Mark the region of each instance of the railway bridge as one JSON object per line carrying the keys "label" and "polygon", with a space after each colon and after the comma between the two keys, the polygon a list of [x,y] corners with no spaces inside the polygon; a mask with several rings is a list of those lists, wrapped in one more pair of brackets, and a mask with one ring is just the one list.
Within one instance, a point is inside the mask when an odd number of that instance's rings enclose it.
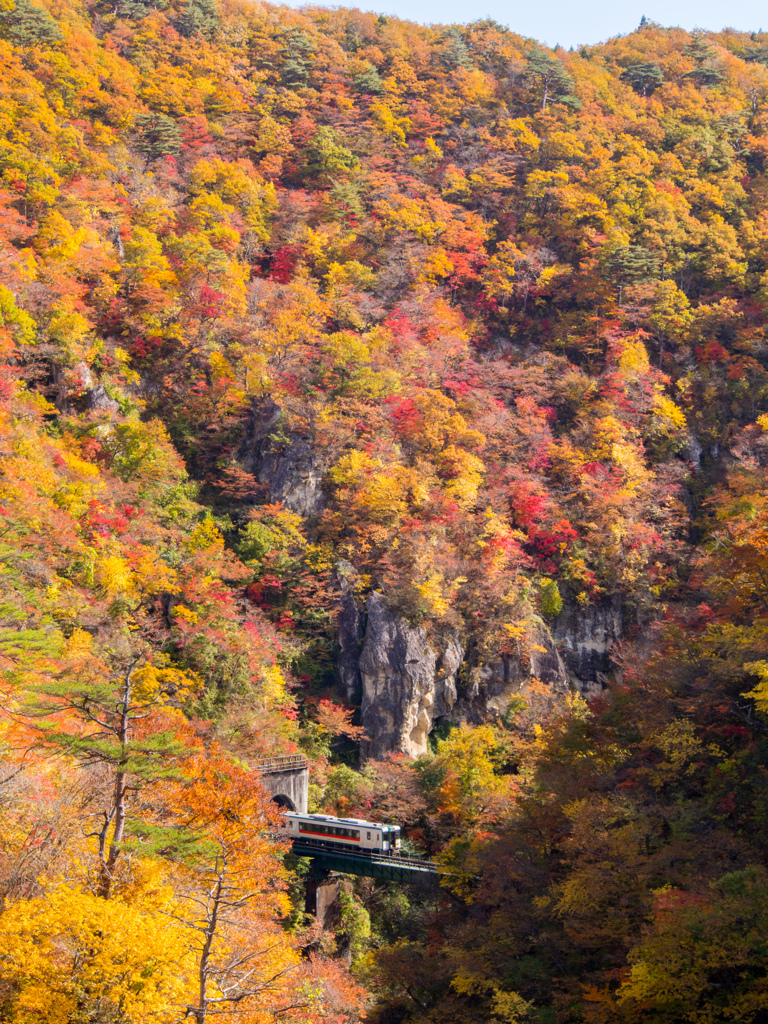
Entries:
{"label": "railway bridge", "polygon": [[[294,837],[280,828],[281,838],[291,840],[293,854],[310,860],[310,869],[307,878],[306,911],[314,914],[325,928],[333,918],[339,890],[337,877],[342,874],[353,874],[397,883],[427,887],[439,886],[440,876],[445,870],[442,866],[429,861],[375,852],[366,854],[345,848],[332,849],[332,844],[300,836]],[[308,762],[302,754],[260,760],[252,766],[261,774],[263,786],[282,809],[307,814],[309,770]]]}
{"label": "railway bridge", "polygon": [[353,874],[401,884],[415,885],[424,888],[435,888],[439,886],[439,879],[444,870],[442,866],[429,861],[379,853],[364,855],[360,852],[346,849],[335,850],[324,848],[315,841],[303,838],[294,838],[292,842],[292,851],[296,856],[310,859],[310,868],[306,877],[305,912],[313,914],[324,930],[338,926],[339,904],[339,876]]}
{"label": "railway bridge", "polygon": [[445,872],[443,866],[430,861],[376,852],[365,854],[361,851],[345,849],[331,850],[327,844],[298,836],[292,843],[292,852],[297,856],[311,858],[313,871],[319,875],[332,873],[353,874],[405,884],[431,886],[439,883],[440,874]]}

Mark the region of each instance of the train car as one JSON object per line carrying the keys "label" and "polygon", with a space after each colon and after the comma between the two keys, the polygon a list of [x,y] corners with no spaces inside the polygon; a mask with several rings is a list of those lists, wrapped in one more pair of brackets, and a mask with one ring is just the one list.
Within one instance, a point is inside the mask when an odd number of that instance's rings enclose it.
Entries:
{"label": "train car", "polygon": [[334,849],[354,849],[367,854],[378,852],[391,855],[400,852],[400,827],[367,821],[360,819],[343,819],[320,814],[300,814],[292,811],[285,814],[289,833],[295,841],[304,841],[309,845]]}

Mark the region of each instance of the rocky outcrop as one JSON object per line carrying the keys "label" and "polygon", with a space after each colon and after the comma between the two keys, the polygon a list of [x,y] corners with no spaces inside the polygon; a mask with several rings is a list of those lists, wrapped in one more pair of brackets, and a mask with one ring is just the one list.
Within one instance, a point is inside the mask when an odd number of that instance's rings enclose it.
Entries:
{"label": "rocky outcrop", "polygon": [[325,472],[318,462],[309,444],[301,439],[292,439],[289,443],[279,450],[267,452],[262,459],[257,478],[259,482],[267,486],[271,502],[281,502],[289,509],[304,516],[315,514],[322,510],[324,503],[322,482]]}
{"label": "rocky outcrop", "polygon": [[582,608],[575,606],[566,607],[554,622],[553,634],[574,687],[582,691],[601,689],[610,668],[610,651],[623,634],[623,619],[620,601],[615,599],[609,603]]}
{"label": "rocky outcrop", "polygon": [[343,561],[336,568],[342,597],[338,626],[338,673],[349,702],[361,704],[361,721],[367,737],[362,746],[362,757],[375,759],[397,751],[416,757],[426,752],[429,734],[438,720],[479,724],[503,719],[515,697],[523,696],[532,679],[537,679],[555,693],[600,691],[608,682],[611,650],[621,636],[623,624],[619,601],[585,608],[567,607],[549,629],[542,620],[535,629],[523,657],[504,657],[467,670],[461,693],[457,694],[457,676],[465,654],[456,635],[445,637],[439,644],[430,640],[423,628],[413,627],[390,610],[381,594],[372,594],[367,603],[367,621],[353,594],[354,568]]}
{"label": "rocky outcrop", "polygon": [[362,693],[362,683],[360,669],[360,661],[361,649],[364,636],[363,618],[353,592],[353,584],[356,574],[352,565],[344,560],[336,564],[336,577],[340,592],[340,608],[337,625],[337,639],[339,650],[337,661],[337,672],[348,703],[360,704]]}
{"label": "rocky outcrop", "polygon": [[692,463],[695,471],[698,472],[701,467],[701,457],[703,453],[703,449],[695,435],[690,434],[684,448],[681,453],[683,457]]}
{"label": "rocky outcrop", "polygon": [[367,737],[361,748],[364,759],[379,758],[398,751],[416,758],[427,751],[427,738],[436,719],[447,714],[456,700],[456,675],[464,654],[457,637],[449,637],[439,652],[434,651],[423,628],[412,626],[391,612],[380,594],[374,592],[368,600],[365,640],[359,663],[362,685],[361,721]]}
{"label": "rocky outcrop", "polygon": [[241,461],[244,469],[253,474],[267,490],[270,502],[281,502],[289,509],[304,516],[316,515],[324,506],[324,494],[322,484],[326,469],[306,439],[283,429],[283,412],[277,404],[270,400],[253,405],[249,441],[241,453]]}
{"label": "rocky outcrop", "polygon": [[120,403],[112,397],[106,387],[94,379],[93,373],[85,361],[80,361],[72,367],[53,366],[53,387],[56,405],[61,411],[70,412],[74,409],[83,412],[97,414],[101,417],[114,417],[120,410]]}
{"label": "rocky outcrop", "polygon": [[[569,689],[566,667],[549,631],[543,625],[536,634],[528,658],[527,674],[528,678],[535,678],[557,690],[565,691]],[[525,670],[519,660],[516,663],[516,671],[518,675]]]}
{"label": "rocky outcrop", "polygon": [[502,657],[498,660],[471,669],[469,673],[469,683],[447,716],[449,721],[465,721],[476,725],[503,718],[513,698],[523,693],[530,680],[536,678],[556,692],[567,693],[570,689],[568,672],[548,630],[542,624],[533,637],[527,658]]}
{"label": "rocky outcrop", "polygon": [[551,631],[542,624],[532,639],[527,659],[505,658],[471,669],[468,683],[448,715],[449,721],[466,721],[479,724],[503,718],[513,699],[524,694],[527,685],[534,677],[556,692],[578,691],[583,693],[598,692],[607,684],[611,667],[611,650],[622,636],[623,622],[620,602],[616,601],[586,608],[567,607],[554,622]]}
{"label": "rocky outcrop", "polygon": [[102,413],[113,415],[119,411],[120,407],[118,402],[113,398],[109,394],[104,386],[99,384],[88,393],[88,409],[93,412]]}

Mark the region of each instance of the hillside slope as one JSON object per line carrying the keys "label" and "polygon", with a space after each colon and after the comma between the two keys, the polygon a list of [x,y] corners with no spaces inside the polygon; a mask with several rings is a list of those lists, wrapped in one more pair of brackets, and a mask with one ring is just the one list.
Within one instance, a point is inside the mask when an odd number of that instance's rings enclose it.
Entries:
{"label": "hillside slope", "polygon": [[[379,1021],[764,1021],[765,745],[768,675],[766,526],[768,437],[768,34],[691,34],[646,22],[633,34],[575,52],[549,51],[490,21],[433,28],[350,10],[297,10],[237,0],[0,1],[0,481],[4,772],[0,792],[1,929],[11,953],[0,953],[4,1020],[160,1022],[181,1006],[202,1022],[220,997],[247,1019],[338,1020],[360,1011],[362,991],[303,920],[270,831],[274,817],[249,766],[260,756],[305,750],[313,760],[315,806],[402,820],[416,849],[448,859],[459,873],[442,904],[400,902],[373,887],[344,890],[338,946],[376,997]],[[206,995],[204,925],[184,911],[218,880],[233,897]],[[173,919],[151,972],[103,943],[118,901],[137,948]],[[260,987],[231,965],[258,958]]]}

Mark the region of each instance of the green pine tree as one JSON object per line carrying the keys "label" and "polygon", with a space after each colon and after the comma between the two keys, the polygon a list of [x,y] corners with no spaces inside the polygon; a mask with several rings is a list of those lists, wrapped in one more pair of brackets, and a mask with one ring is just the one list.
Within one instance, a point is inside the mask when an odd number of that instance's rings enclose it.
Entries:
{"label": "green pine tree", "polygon": [[653,62],[632,63],[623,70],[620,76],[621,80],[626,81],[634,91],[644,96],[650,95],[664,83],[663,74],[659,66]]}
{"label": "green pine tree", "polygon": [[460,28],[454,26],[447,29],[444,34],[445,44],[439,58],[441,63],[445,66],[451,68],[461,67],[469,69],[474,65]]}
{"label": "green pine tree", "polygon": [[621,302],[621,296],[623,288],[626,284],[632,284],[658,277],[660,267],[660,261],[658,255],[645,247],[637,245],[629,245],[614,249],[602,257],[600,261],[603,273],[608,278],[616,280],[619,286],[619,302]]}
{"label": "green pine tree", "polygon": [[700,34],[693,37],[692,41],[683,48],[683,53],[693,58],[697,66],[685,76],[694,80],[698,86],[710,86],[715,85],[722,81],[724,77],[723,71],[715,65],[716,55],[714,50]]}
{"label": "green pine tree", "polygon": [[340,137],[336,130],[329,126],[323,126],[315,133],[307,149],[306,173],[312,176],[334,178],[338,175],[348,174],[358,166],[357,157],[347,148],[343,145]]}
{"label": "green pine tree", "polygon": [[159,823],[130,816],[131,810],[140,804],[139,794],[160,781],[178,777],[181,764],[192,751],[177,739],[173,730],[161,729],[153,733],[147,727],[153,715],[179,695],[179,682],[189,678],[180,672],[155,670],[144,652],[113,654],[110,665],[94,660],[92,668],[86,665],[67,669],[45,680],[29,684],[19,712],[37,736],[36,747],[61,752],[83,768],[95,772],[108,783],[97,790],[103,800],[96,799],[98,817],[91,835],[98,841],[99,891],[105,897],[109,896],[118,859],[130,843],[141,840],[142,855],[188,852],[195,845],[192,836],[165,828]]}
{"label": "green pine tree", "polygon": [[[161,11],[166,10],[169,5],[168,0],[121,0],[114,9],[116,14],[120,17],[135,21],[140,20],[148,16],[151,12],[156,10]],[[109,7],[113,8],[112,3]]]}
{"label": "green pine tree", "polygon": [[311,39],[301,29],[294,29],[284,34],[283,64],[281,78],[283,84],[290,87],[302,86],[307,83],[314,59],[314,47]]}
{"label": "green pine tree", "polygon": [[152,162],[164,156],[176,156],[181,150],[181,133],[175,121],[165,115],[152,113],[137,115],[134,122],[134,129],[137,134],[136,148],[146,156],[146,167]]}
{"label": "green pine tree", "polygon": [[213,35],[219,23],[219,14],[215,0],[188,0],[177,23],[180,34],[188,38],[199,34],[208,39]]}
{"label": "green pine tree", "polygon": [[50,45],[62,40],[63,36],[56,23],[46,10],[26,0],[15,0],[13,10],[0,12],[0,34],[18,46]]}
{"label": "green pine tree", "polygon": [[352,76],[353,88],[354,93],[381,95],[384,91],[384,84],[376,68],[367,61],[366,66],[364,70]]}
{"label": "green pine tree", "polygon": [[541,111],[545,112],[549,101],[555,99],[574,107],[580,106],[580,102],[573,93],[574,83],[559,60],[551,56],[539,47],[534,47],[528,53],[528,57],[525,68],[525,76],[539,92],[541,96]]}

